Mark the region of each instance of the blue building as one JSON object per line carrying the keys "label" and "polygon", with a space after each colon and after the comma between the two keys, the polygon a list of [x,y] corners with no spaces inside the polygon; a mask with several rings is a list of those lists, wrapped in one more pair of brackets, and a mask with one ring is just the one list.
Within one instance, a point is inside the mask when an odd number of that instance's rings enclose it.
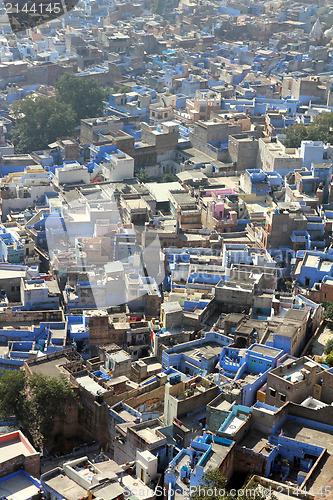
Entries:
{"label": "blue building", "polygon": [[230,347],[224,347],[220,355],[219,364],[219,369],[221,374],[235,381],[242,381],[242,399],[243,405],[248,406],[253,405],[256,399],[256,393],[267,380],[267,373],[276,366],[277,360],[284,354],[282,350],[274,347],[257,344],[254,344],[246,350],[244,356],[241,349]]}
{"label": "blue building", "polygon": [[0,477],[0,494],[2,499],[13,499],[18,497],[23,500],[31,498],[38,498],[40,494],[41,490],[41,484],[39,480],[29,474],[24,470],[16,470],[18,471]]}
{"label": "blue building", "polygon": [[203,474],[208,470],[216,468],[218,464],[227,454],[233,442],[232,440],[204,433],[202,437],[198,437],[191,441],[191,445],[187,448],[183,448],[169,464],[165,474],[164,482],[165,486],[170,492],[169,500],[173,500],[175,491],[179,494],[186,496],[190,488],[195,488],[201,483]]}
{"label": "blue building", "polygon": [[8,352],[0,357],[0,369],[19,369],[24,363],[31,356],[31,352],[38,351],[47,354],[60,351],[65,347],[67,338],[65,322],[55,322],[47,323],[43,322],[36,326],[17,329],[9,328],[4,328],[0,329],[0,343],[8,345]]}
{"label": "blue building", "polygon": [[16,264],[24,262],[25,254],[25,249],[23,245],[18,238],[17,238],[2,225],[0,228],[0,261]]}
{"label": "blue building", "polygon": [[204,375],[213,372],[220,356],[221,348],[232,343],[232,339],[224,335],[213,332],[206,332],[203,338],[198,339],[174,346],[170,349],[163,351],[162,356],[162,364],[163,370],[173,367],[184,373],[191,375]]}
{"label": "blue building", "polygon": [[324,278],[326,276],[333,277],[333,251],[326,252],[311,250],[312,251],[298,252],[296,256],[299,261],[295,273],[295,277],[297,280],[303,287],[311,289],[315,283],[320,283]]}
{"label": "blue building", "polygon": [[292,471],[294,469],[293,473],[295,473],[295,466],[297,463],[297,486],[301,487],[311,469],[316,461],[325,454],[325,448],[309,443],[302,442],[298,440],[287,437],[281,433],[277,436],[273,435],[269,437],[269,442],[273,445],[273,449],[268,454],[266,460],[266,477],[274,478],[285,481]]}
{"label": "blue building", "polygon": [[272,99],[261,97],[256,97],[251,100],[243,99],[224,99],[222,105],[222,109],[235,109],[240,112],[246,112],[253,116],[261,115],[265,115],[268,111],[273,110],[280,111],[286,111],[288,115],[293,115],[297,112],[298,101],[292,98],[280,99]]}
{"label": "blue building", "polygon": [[265,172],[261,169],[247,169],[244,173],[241,179],[241,186],[244,191],[253,194],[257,196],[263,196],[270,195],[273,191],[277,190],[281,190],[284,185],[284,181],[281,175],[277,172]]}

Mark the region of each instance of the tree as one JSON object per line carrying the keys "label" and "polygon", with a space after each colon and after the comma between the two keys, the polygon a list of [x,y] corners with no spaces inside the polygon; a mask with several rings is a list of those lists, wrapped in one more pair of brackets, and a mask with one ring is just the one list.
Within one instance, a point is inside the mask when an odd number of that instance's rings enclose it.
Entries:
{"label": "tree", "polygon": [[125,93],[131,92],[131,88],[129,86],[123,85],[117,90],[113,89],[115,88],[109,87],[108,86],[104,89],[105,95],[105,99],[108,100],[110,94]]}
{"label": "tree", "polygon": [[325,306],[324,313],[324,318],[329,320],[333,321],[333,303],[331,302],[327,302]]}
{"label": "tree", "polygon": [[97,82],[92,78],[83,78],[73,74],[66,73],[57,81],[55,86],[58,91],[57,100],[72,107],[77,117],[78,121],[85,118],[90,118],[100,116],[103,112],[103,100],[105,97],[105,89]]}
{"label": "tree", "polygon": [[333,337],[329,339],[328,340],[326,343],[324,352],[328,355],[329,354],[333,351]]}
{"label": "tree", "polygon": [[289,148],[298,148],[300,145],[302,140],[306,140],[307,136],[307,127],[303,124],[296,124],[292,126],[287,128],[283,131],[283,132],[286,136],[283,142],[286,147]]}
{"label": "tree", "polygon": [[125,85],[121,86],[118,90],[117,93],[121,93],[125,94],[126,93],[131,92],[131,87]]}
{"label": "tree", "polygon": [[55,425],[57,419],[64,421],[69,411],[78,406],[78,399],[75,393],[65,377],[54,378],[48,377],[42,374],[34,374],[29,378],[22,369],[18,371],[2,371],[0,379],[0,419],[8,421],[14,417],[16,425],[21,425],[24,431],[29,432],[34,442],[35,446],[40,447],[44,441],[49,441],[52,437]]}
{"label": "tree", "polygon": [[327,355],[324,363],[329,366],[332,367],[333,367],[333,352],[331,352],[331,353]]}
{"label": "tree", "polygon": [[14,144],[16,152],[21,153],[29,153],[34,150],[38,150],[47,148],[49,143],[54,142],[57,138],[70,135],[74,129],[76,120],[76,116],[72,108],[64,103],[52,98],[45,96],[29,96],[23,100],[19,101],[13,105],[13,112],[15,123],[11,135],[11,139]]}
{"label": "tree", "polygon": [[332,142],[333,136],[333,113],[322,113],[313,119],[313,122],[306,126],[303,124],[295,124],[291,127],[284,129],[285,138],[283,142],[286,147],[298,148],[303,140],[330,142]]}
{"label": "tree", "polygon": [[162,181],[164,183],[173,182],[177,181],[177,179],[175,175],[171,173],[166,173],[163,178]]}
{"label": "tree", "polygon": [[0,419],[5,422],[10,422],[13,417],[14,416],[18,422],[24,421],[28,415],[28,408],[24,390],[25,386],[26,376],[23,370],[14,371],[10,370],[4,370],[0,375]]}
{"label": "tree", "polygon": [[312,123],[308,127],[308,135],[307,139],[314,141],[322,141],[326,143],[332,141],[333,113],[322,113],[316,117]]}
{"label": "tree", "polygon": [[77,397],[72,388],[69,384],[64,376],[57,378],[52,378],[39,374],[34,374],[28,380],[28,384],[31,394],[31,402],[36,421],[35,432],[40,436],[47,438],[51,438],[56,419],[64,421],[70,407],[77,406]]}
{"label": "tree", "polygon": [[231,498],[226,489],[227,481],[222,475],[219,469],[205,471],[203,475],[199,486],[201,487],[192,493],[190,499],[193,500],[203,500],[209,498],[209,500],[226,500]]}
{"label": "tree", "polygon": [[150,175],[143,169],[142,168],[139,174],[137,174],[137,176],[138,180],[142,183],[147,183],[152,182],[152,179]]}
{"label": "tree", "polygon": [[199,487],[190,495],[190,500],[208,500],[241,500],[245,498],[250,498],[256,500],[274,500],[277,498],[272,494],[268,494],[261,486],[261,485],[252,480],[248,484],[247,486],[240,491],[238,495],[231,495],[226,488],[227,480],[222,475],[219,469],[209,470],[204,473]]}

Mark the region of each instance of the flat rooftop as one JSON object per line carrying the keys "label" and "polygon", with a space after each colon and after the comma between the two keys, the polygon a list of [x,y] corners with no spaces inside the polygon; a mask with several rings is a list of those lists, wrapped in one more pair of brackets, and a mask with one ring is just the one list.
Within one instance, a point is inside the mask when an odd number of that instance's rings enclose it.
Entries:
{"label": "flat rooftop", "polygon": [[74,481],[65,475],[60,473],[44,481],[51,488],[56,491],[62,496],[68,500],[76,500],[79,498],[85,498],[87,494],[86,489],[82,487]]}
{"label": "flat rooftop", "polygon": [[30,369],[34,373],[42,374],[51,377],[59,377],[61,373],[69,376],[68,372],[62,366],[70,362],[66,356],[62,356],[57,358],[51,359],[45,357],[44,361],[43,358],[40,358],[39,362],[35,364],[29,364]]}
{"label": "flat rooftop", "polygon": [[251,429],[251,432],[250,432],[240,441],[239,446],[244,446],[249,449],[252,449],[254,452],[259,453],[262,449],[264,446],[268,444],[268,436],[267,436],[263,433],[255,429]]}
{"label": "flat rooftop", "polygon": [[219,356],[222,350],[222,346],[218,344],[213,342],[210,342],[206,345],[198,345],[198,347],[190,347],[182,349],[182,352],[187,354],[186,355],[190,357],[199,359],[200,360],[202,356],[206,359],[210,359],[216,356]]}
{"label": "flat rooftop", "polygon": [[142,482],[135,478],[125,473],[122,480],[125,488],[133,494],[132,498],[136,498],[139,500],[143,500],[150,499],[154,497],[154,491],[150,489],[148,485],[146,485]]}
{"label": "flat rooftop", "polygon": [[21,473],[11,477],[0,483],[0,498],[7,498],[13,500],[29,500],[39,493],[39,489],[25,474]]}
{"label": "flat rooftop", "polygon": [[155,183],[149,183],[145,184],[145,185],[153,197],[155,198],[156,202],[160,203],[164,202],[169,202],[169,200],[168,195],[170,190],[179,190],[183,189],[180,183],[178,182],[159,183],[153,182]]}
{"label": "flat rooftop", "polygon": [[229,448],[229,446],[227,445],[223,445],[219,443],[212,443],[212,450],[210,454],[208,455],[208,459],[205,465],[206,470],[208,469],[215,470],[219,465],[227,453]]}
{"label": "flat rooftop", "polygon": [[96,396],[103,393],[107,392],[107,390],[96,382],[95,380],[87,375],[77,376],[76,379],[77,383],[82,387],[92,394]]}
{"label": "flat rooftop", "polygon": [[302,442],[314,444],[322,447],[327,448],[329,455],[321,465],[320,469],[315,476],[313,486],[313,491],[319,491],[320,488],[332,483],[333,479],[333,432],[323,430],[315,429],[308,425],[293,421],[287,421],[283,425],[283,430],[284,436],[292,438]]}
{"label": "flat rooftop", "polygon": [[2,463],[12,459],[20,455],[26,456],[26,457],[37,454],[36,450],[33,447],[24,436],[21,432],[18,431],[2,435],[0,438],[0,463]]}
{"label": "flat rooftop", "polygon": [[159,435],[160,434],[159,429],[162,427],[158,424],[157,424],[149,426],[138,429],[133,429],[139,436],[147,442],[150,443],[154,443],[166,438],[163,434]]}
{"label": "flat rooftop", "polygon": [[281,352],[281,350],[273,348],[268,347],[263,345],[255,345],[251,350],[258,353],[265,355],[274,357],[278,355],[279,352]]}

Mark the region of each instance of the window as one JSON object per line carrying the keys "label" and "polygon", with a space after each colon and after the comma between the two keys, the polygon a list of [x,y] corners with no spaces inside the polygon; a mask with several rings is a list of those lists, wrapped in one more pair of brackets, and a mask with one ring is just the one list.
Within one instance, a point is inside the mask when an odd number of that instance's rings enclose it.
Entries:
{"label": "window", "polygon": [[286,395],[284,394],[280,394],[280,400],[283,402],[287,401],[286,400]]}
{"label": "window", "polygon": [[270,396],[274,398],[276,397],[276,390],[272,389],[269,389],[270,393]]}

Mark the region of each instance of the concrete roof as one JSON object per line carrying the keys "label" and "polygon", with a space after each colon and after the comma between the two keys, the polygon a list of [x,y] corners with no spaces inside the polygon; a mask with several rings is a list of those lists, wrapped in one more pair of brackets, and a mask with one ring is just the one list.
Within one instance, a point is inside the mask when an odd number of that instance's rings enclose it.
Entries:
{"label": "concrete roof", "polygon": [[161,305],[161,306],[166,313],[181,311],[182,311],[182,309],[178,301],[174,301],[176,302],[166,302]]}
{"label": "concrete roof", "polygon": [[86,490],[74,481],[65,475],[60,473],[44,481],[51,488],[68,500],[76,500],[80,498],[85,498],[87,494]]}
{"label": "concrete roof", "polygon": [[291,320],[302,321],[305,319],[308,314],[309,313],[305,310],[301,309],[290,308],[292,309],[288,309],[284,317],[287,319]]}
{"label": "concrete roof", "polygon": [[44,358],[40,358],[39,362],[35,364],[33,363],[29,364],[30,369],[34,373],[38,373],[46,375],[50,377],[58,377],[62,374],[66,374],[69,378],[69,373],[62,367],[69,362],[68,357],[64,356],[57,357],[50,359],[45,356]]}
{"label": "concrete roof", "polygon": [[21,472],[13,477],[9,476],[6,480],[0,483],[0,498],[9,498],[13,500],[28,500],[34,497],[33,496],[38,494],[39,488],[35,485],[31,479]]}
{"label": "concrete roof", "polygon": [[124,490],[122,486],[117,482],[113,482],[108,484],[107,485],[97,489],[94,489],[94,494],[99,498],[105,500],[112,500],[121,496],[124,492]]}
{"label": "concrete roof", "polygon": [[87,375],[77,376],[76,379],[77,383],[82,387],[92,394],[96,396],[103,393],[107,392],[107,390],[96,382],[95,380]]}
{"label": "concrete roof", "polygon": [[26,456],[26,457],[37,454],[37,453],[28,441],[21,432],[18,431],[0,436],[0,464],[7,461],[12,459],[20,455]]}
{"label": "concrete roof", "polygon": [[169,202],[168,194],[170,190],[178,190],[182,189],[182,187],[179,182],[171,182],[163,183],[151,182],[153,183],[149,183],[145,184],[145,185],[153,197],[155,198],[156,202],[160,203],[165,202]]}

